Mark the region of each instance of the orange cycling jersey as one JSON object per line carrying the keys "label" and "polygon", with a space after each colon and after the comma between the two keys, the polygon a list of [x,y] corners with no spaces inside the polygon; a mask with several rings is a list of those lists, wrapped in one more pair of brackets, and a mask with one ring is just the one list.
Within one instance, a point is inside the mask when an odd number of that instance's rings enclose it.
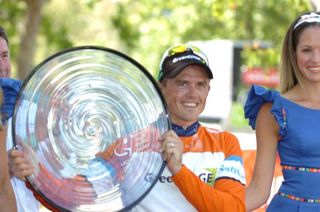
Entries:
{"label": "orange cycling jersey", "polygon": [[[184,150],[185,157],[191,161],[179,171],[172,179],[175,184],[193,206],[200,211],[245,211],[244,203],[245,204],[244,198],[245,194],[244,187],[245,182],[241,151],[237,140],[232,134],[225,132],[221,132],[203,127],[199,126],[198,133],[191,137],[181,137],[185,145]],[[213,161],[205,161],[206,158],[210,159],[212,154],[221,163],[216,167],[209,168]],[[201,163],[202,167],[196,167],[194,162],[192,162],[193,158],[196,160],[200,158],[204,159]]]}
{"label": "orange cycling jersey", "polygon": [[[245,211],[245,177],[242,159],[242,153],[237,138],[230,133],[204,127],[195,122],[196,129],[180,129],[191,132],[191,135],[178,134],[180,138],[184,143],[183,166],[181,170],[174,176],[171,175],[167,168],[163,172],[154,188],[150,192],[132,211],[155,211],[159,212],[172,211],[238,211]],[[177,129],[173,128],[177,133]]]}

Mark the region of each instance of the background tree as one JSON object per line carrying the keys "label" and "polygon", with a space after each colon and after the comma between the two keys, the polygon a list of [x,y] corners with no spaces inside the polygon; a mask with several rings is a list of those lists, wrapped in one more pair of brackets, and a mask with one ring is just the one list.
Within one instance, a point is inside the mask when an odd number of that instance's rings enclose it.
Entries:
{"label": "background tree", "polygon": [[7,29],[10,37],[11,54],[17,77],[23,79],[28,75],[33,67],[50,55],[62,49],[77,45],[100,45],[122,51],[137,60],[143,65],[155,76],[158,70],[158,64],[162,53],[170,44],[195,40],[227,39],[238,40],[272,41],[274,47],[263,54],[249,48],[243,56],[249,63],[256,64],[277,65],[279,56],[281,42],[288,25],[297,14],[316,7],[316,0],[245,0],[200,0],[196,1],[182,0],[103,0],[7,0],[0,0],[0,17],[1,25]]}
{"label": "background tree", "polygon": [[[276,65],[278,61],[281,43],[286,29],[295,16],[304,11],[311,9],[311,5],[309,1],[297,0],[272,0],[268,1],[262,0],[201,0],[192,2],[185,0],[169,0],[165,1],[155,0],[151,1],[147,0],[133,1],[118,1],[118,10],[113,18],[113,23],[119,31],[121,39],[131,48],[127,51],[140,61],[155,75],[158,69],[157,64],[161,56],[161,52],[171,44],[179,42],[187,42],[191,40],[201,40],[222,39],[243,40],[272,41],[273,45],[273,51],[268,51],[266,57],[268,57],[269,65]],[[245,55],[247,58],[256,57],[253,61],[256,63],[262,63],[267,60],[260,55],[255,56],[254,51],[251,55],[248,51]]]}
{"label": "background tree", "polygon": [[25,78],[35,66],[49,56],[63,49],[78,45],[99,45],[117,49],[122,48],[116,31],[112,25],[110,17],[115,12],[113,0],[70,0],[66,1],[62,0],[0,0],[0,24],[9,32],[11,56],[14,71],[13,76],[21,79]]}
{"label": "background tree", "polygon": [[40,27],[42,15],[42,9],[47,0],[24,0],[26,5],[25,14],[25,23],[21,35],[21,39],[19,51],[19,54],[17,58],[17,65],[18,70],[21,70],[19,78],[24,79],[34,65],[34,57],[37,45],[37,41],[36,40],[38,32]]}

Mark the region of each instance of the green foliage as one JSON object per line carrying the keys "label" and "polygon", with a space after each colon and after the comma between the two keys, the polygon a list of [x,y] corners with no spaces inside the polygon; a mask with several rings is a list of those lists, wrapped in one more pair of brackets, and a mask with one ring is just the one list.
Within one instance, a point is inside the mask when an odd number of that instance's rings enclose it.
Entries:
{"label": "green foliage", "polygon": [[[66,1],[62,0],[48,0],[42,9],[42,18],[40,24],[40,30],[37,34],[37,43],[31,44],[37,46],[37,52],[35,62],[38,63],[48,56],[62,49],[77,45],[84,44],[91,42],[93,43],[98,40],[95,36],[100,35],[101,34],[92,31],[93,26],[99,27],[103,30],[107,31],[109,30],[97,25],[98,21],[94,20],[99,14],[97,12],[97,5],[103,6],[107,13],[108,9],[104,6],[109,4],[109,0],[70,0]],[[18,57],[21,38],[24,32],[25,28],[27,9],[27,5],[25,0],[0,0],[0,25],[4,27],[8,33],[10,42],[11,59],[14,66],[16,66],[16,61]],[[105,16],[99,17],[97,18],[105,23],[108,19],[108,12]]]}
{"label": "green foliage", "polygon": [[[42,51],[43,56],[41,58],[63,49],[71,47],[75,45],[75,41],[72,36],[73,34],[77,34],[79,40],[84,33],[87,27],[90,23],[86,21],[86,17],[80,16],[87,12],[92,10],[93,5],[96,1],[85,0],[83,4],[79,4],[79,1],[75,0],[70,0],[68,1],[53,1],[48,4],[43,10],[43,15],[41,25],[41,33],[43,40],[43,44],[47,47]],[[81,13],[77,12],[81,10]]]}
{"label": "green foliage", "polygon": [[93,9],[94,9],[95,6],[103,0],[85,0],[84,2],[88,8]]}
{"label": "green foliage", "polygon": [[277,68],[279,63],[279,55],[275,48],[255,48],[257,49],[251,48],[245,48],[242,52],[242,56],[244,60],[247,67],[252,67],[271,68]]}
{"label": "green foliage", "polygon": [[[159,62],[164,50],[173,44],[198,40],[227,39],[238,41],[267,41],[272,44],[269,48],[263,49],[257,48],[253,45],[246,46],[242,54],[243,63],[247,66],[276,67],[279,62],[282,40],[289,24],[299,14],[311,9],[310,0],[198,0],[192,1],[186,0],[74,0],[48,0],[43,9],[40,30],[37,35],[37,43],[30,44],[37,46],[36,62],[40,62],[47,56],[65,48],[78,45],[100,45],[122,51],[135,59],[144,66],[155,76],[157,75]],[[27,5],[25,0],[0,0],[0,24],[7,30],[10,40],[11,57],[14,64],[18,56],[21,37],[24,31]],[[237,103],[232,110],[231,123],[236,127],[241,127],[248,124],[243,119],[242,106]],[[245,89],[240,89],[239,93],[245,93]]]}
{"label": "green foliage", "polygon": [[23,19],[26,8],[26,6],[22,0],[0,0],[0,24],[7,32],[9,38],[10,46],[10,53],[12,58],[13,58],[17,57],[20,37],[19,38],[19,33],[17,33],[18,29],[17,28],[22,19]]}
{"label": "green foliage", "polygon": [[[137,60],[149,70],[153,75],[157,74],[159,62],[163,51],[174,43],[182,43],[195,40],[205,40],[218,39],[271,41],[273,45],[271,49],[263,53],[254,49],[248,48],[244,54],[244,62],[250,65],[265,66],[277,64],[282,40],[287,27],[294,17],[298,14],[311,9],[309,0],[224,0],[198,0],[194,1],[186,0],[103,0],[49,0],[44,6],[40,31],[37,36],[38,48],[37,63],[45,56],[67,47],[83,44],[97,44],[120,50]],[[0,0],[0,24],[6,28],[10,37],[11,56],[14,61],[19,51],[19,44],[23,32],[27,5],[25,0]]]}
{"label": "green foliage", "polygon": [[155,75],[157,71],[158,63],[161,57],[161,53],[169,46],[175,43],[197,40],[223,39],[242,40],[261,40],[272,41],[273,45],[272,49],[268,49],[263,53],[254,49],[247,49],[244,55],[244,61],[250,64],[260,66],[277,66],[282,39],[289,24],[297,14],[310,9],[309,1],[305,0],[272,0],[268,1],[262,0],[227,0],[223,1],[217,0],[200,0],[191,2],[184,0],[168,0],[164,1],[156,0],[143,0],[139,1],[127,0],[117,2],[117,11],[113,18],[113,24],[117,29],[122,40],[128,48],[128,52],[145,65],[149,71]]}
{"label": "green foliage", "polygon": [[230,118],[229,123],[230,121],[228,128],[230,128],[230,130],[236,131],[240,131],[249,130],[248,120],[244,118],[244,113],[243,106],[241,103],[237,102],[235,102],[232,106],[230,114]]}
{"label": "green foliage", "polygon": [[42,22],[43,23],[41,26],[41,31],[46,39],[47,47],[51,49],[62,49],[70,47],[74,46],[73,45],[72,41],[68,39],[68,30],[66,26],[62,25],[56,25],[52,16],[44,16]]}
{"label": "green foliage", "polygon": [[136,41],[139,39],[139,33],[136,29],[135,25],[134,24],[135,20],[134,16],[130,18],[126,19],[121,17],[128,15],[127,13],[126,15],[126,5],[120,4],[117,9],[117,16],[113,17],[112,20],[113,25],[117,27],[119,30],[119,36],[124,42],[125,40],[126,45],[129,49],[131,48],[135,48]]}

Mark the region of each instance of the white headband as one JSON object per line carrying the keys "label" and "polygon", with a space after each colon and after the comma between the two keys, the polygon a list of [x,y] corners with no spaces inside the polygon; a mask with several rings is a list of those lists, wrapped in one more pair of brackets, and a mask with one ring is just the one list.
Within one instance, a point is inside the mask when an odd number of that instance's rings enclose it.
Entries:
{"label": "white headband", "polygon": [[312,12],[310,14],[302,15],[299,20],[295,25],[293,29],[295,29],[300,25],[303,23],[307,22],[309,23],[316,22],[320,22],[320,15],[316,13]]}

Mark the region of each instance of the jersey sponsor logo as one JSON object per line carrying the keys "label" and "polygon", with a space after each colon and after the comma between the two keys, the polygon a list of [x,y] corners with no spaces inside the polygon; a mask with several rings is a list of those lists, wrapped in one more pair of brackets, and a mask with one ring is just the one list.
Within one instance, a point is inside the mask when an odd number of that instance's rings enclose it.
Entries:
{"label": "jersey sponsor logo", "polygon": [[144,178],[144,179],[146,182],[150,182],[150,183],[154,182],[154,181],[156,177],[153,173],[147,173]]}
{"label": "jersey sponsor logo", "polygon": [[185,55],[187,56],[183,56],[176,58],[175,57],[172,61],[172,63],[180,62],[178,61],[189,59],[195,59],[201,61],[201,58],[197,56],[193,55]]}
{"label": "jersey sponsor logo", "polygon": [[172,183],[172,176],[165,176],[163,175],[159,177],[159,182],[162,183]]}
{"label": "jersey sponsor logo", "polygon": [[217,174],[216,179],[223,178],[231,178],[239,181],[243,184],[246,184],[245,175],[244,169],[241,157],[232,155],[234,156],[227,157],[226,159],[218,170]]}
{"label": "jersey sponsor logo", "polygon": [[204,173],[201,173],[199,176],[200,179],[204,182],[212,186],[214,183],[215,177],[217,172],[217,168],[209,168],[205,169],[209,172]]}
{"label": "jersey sponsor logo", "polygon": [[[213,185],[215,178],[215,174],[216,176],[217,169],[213,168],[209,168],[211,169],[207,169],[206,168],[207,172],[203,172],[197,175],[204,183],[210,184],[208,185]],[[159,177],[159,182],[162,183],[172,183],[172,176],[169,176],[163,175]]]}
{"label": "jersey sponsor logo", "polygon": [[212,186],[214,183],[216,173],[217,169],[213,168],[209,168],[211,169],[205,169],[209,172],[205,172],[198,175],[198,176],[203,182]]}
{"label": "jersey sponsor logo", "polygon": [[[189,153],[185,155],[184,159],[186,164],[189,164],[188,168],[201,179],[201,180],[209,185],[213,185],[216,179],[223,178],[231,178],[245,184],[245,174],[242,159],[241,157],[233,155],[225,159],[224,158],[224,154],[220,152],[212,154],[213,153]],[[158,179],[159,183],[172,183],[171,175],[169,171],[165,169],[165,170],[162,174]],[[210,163],[206,163],[203,161],[210,161]],[[199,166],[199,161],[201,161],[201,166]],[[199,158],[194,156],[202,156]],[[193,169],[192,167],[198,167]],[[211,163],[214,162],[214,164]]]}

